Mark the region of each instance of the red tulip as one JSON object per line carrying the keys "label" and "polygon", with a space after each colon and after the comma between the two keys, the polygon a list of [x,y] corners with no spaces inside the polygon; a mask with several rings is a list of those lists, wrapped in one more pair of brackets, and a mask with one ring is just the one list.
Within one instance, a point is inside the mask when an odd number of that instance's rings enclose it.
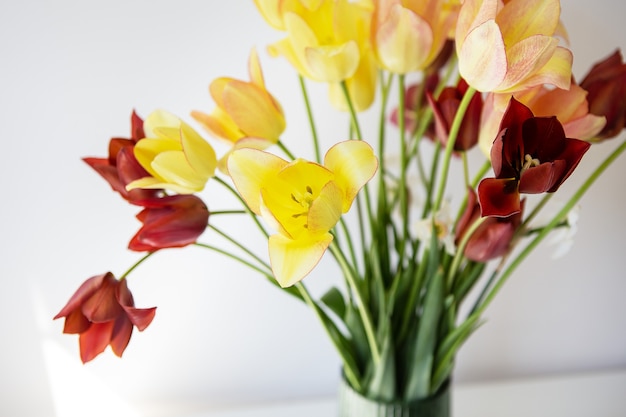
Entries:
{"label": "red tulip", "polygon": [[[524,204],[524,200],[521,201],[521,209],[519,213],[504,218],[498,217],[489,217],[477,228],[469,239],[464,250],[465,257],[471,260],[479,262],[485,262],[499,257],[507,253],[510,248],[512,239],[522,220],[522,213]],[[472,223],[479,218],[481,212],[476,193],[473,189],[469,189],[468,201],[466,210],[456,226],[456,244],[458,245]]]}
{"label": "red tulip", "polygon": [[133,152],[133,148],[139,140],[144,138],[143,121],[133,110],[131,117],[131,138],[127,139],[123,138],[112,138],[109,143],[109,154],[107,158],[86,157],[82,159],[104,178],[109,183],[113,190],[119,193],[123,198],[132,203],[136,200],[146,199],[160,194],[161,190],[135,189],[127,192],[126,185],[134,180],[145,177],[149,175],[136,159]]}
{"label": "red tulip", "polygon": [[[436,101],[429,90],[427,93],[428,102],[433,110],[435,125],[435,130],[438,138],[445,145],[447,143],[450,129],[462,99],[468,88],[467,84],[462,78],[456,87],[448,87],[444,88]],[[482,108],[483,104],[482,98],[480,94],[474,94],[469,104],[460,127],[454,146],[454,150],[458,152],[467,151],[477,144],[479,135]]]}
{"label": "red tulip", "polygon": [[626,128],[626,63],[624,63],[620,51],[616,50],[613,54],[593,66],[590,71],[584,78],[580,84],[581,87],[588,91],[587,100],[589,103],[589,111],[593,114],[606,117],[606,124],[604,128],[597,136],[602,139],[611,138],[618,135],[622,129]]}
{"label": "red tulip", "polygon": [[207,225],[209,212],[202,200],[194,195],[175,195],[136,201],[135,204],[145,207],[136,217],[144,224],[131,240],[128,248],[135,251],[153,251],[164,248],[182,247],[195,242],[199,235],[203,233]]}
{"label": "red tulip", "polygon": [[566,137],[562,126],[556,117],[535,117],[529,108],[512,98],[501,122],[499,135],[495,140],[491,149],[491,162],[496,177],[483,179],[478,187],[478,193],[482,216],[491,216],[506,217],[521,211],[520,202],[520,193],[535,194],[547,192],[555,192],[574,170],[590,146],[588,142]]}
{"label": "red tulip", "polygon": [[130,340],[134,325],[140,331],[144,330],[154,318],[156,307],[144,309],[135,308],[132,295],[128,289],[126,279],[118,280],[108,271],[106,274],[91,277],[82,284],[54,319],[65,317],[64,333],[73,334],[79,334],[79,340],[81,360],[85,363],[92,360],[103,351],[109,345],[117,356],[121,357]]}

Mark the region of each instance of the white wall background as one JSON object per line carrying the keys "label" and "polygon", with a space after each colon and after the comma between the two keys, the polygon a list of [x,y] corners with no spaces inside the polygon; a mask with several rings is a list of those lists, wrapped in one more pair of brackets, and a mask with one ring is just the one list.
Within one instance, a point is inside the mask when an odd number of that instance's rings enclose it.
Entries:
{"label": "white wall background", "polygon": [[[128,135],[130,110],[134,108],[143,115],[160,106],[186,118],[191,109],[212,110],[206,86],[217,76],[228,75],[245,79],[248,50],[255,45],[260,51],[268,85],[286,108],[289,126],[283,140],[293,148],[308,152],[309,137],[297,89],[297,79],[285,61],[267,57],[264,47],[281,36],[262,21],[251,1],[135,0],[98,2],[73,0],[0,1],[0,112],[2,134],[0,229],[3,242],[0,266],[0,415],[41,416],[105,415],[106,410],[129,416],[179,415],[195,409],[334,394],[340,365],[322,330],[308,310],[261,279],[226,260],[195,248],[165,252],[154,257],[129,279],[138,307],[159,306],[156,319],[146,332],[135,333],[122,361],[108,351],[87,366],[80,365],[76,337],[61,334],[62,322],[50,320],[84,279],[109,270],[119,275],[139,257],[124,248],[139,224],[133,217],[136,211],[111,192],[104,181],[79,160],[83,156],[105,156],[109,137]],[[624,247],[626,200],[626,160],[622,157],[584,198],[577,242],[568,256],[553,262],[544,246],[517,272],[487,312],[488,323],[479,330],[461,352],[456,372],[458,382],[562,372],[577,372],[626,366],[626,283]],[[626,50],[626,34],[623,29],[626,4],[620,0],[563,0],[563,19],[570,32],[577,76],[582,76],[591,64],[619,47]],[[565,189],[570,189],[618,140],[594,148]],[[345,124],[324,120],[323,141],[328,144],[344,138]],[[211,208],[223,207],[225,195],[212,186],[203,195]],[[320,289],[331,274],[321,269],[307,279],[307,284]],[[317,106],[325,106],[325,88],[311,87]],[[263,242],[252,242],[262,251]]]}

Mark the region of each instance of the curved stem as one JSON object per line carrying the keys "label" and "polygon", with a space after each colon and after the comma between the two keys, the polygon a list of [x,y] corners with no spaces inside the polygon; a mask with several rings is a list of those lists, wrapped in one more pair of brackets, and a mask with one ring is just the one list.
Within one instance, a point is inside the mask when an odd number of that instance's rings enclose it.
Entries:
{"label": "curved stem", "polygon": [[460,127],[467,109],[473,96],[476,92],[476,90],[470,86],[465,93],[457,111],[449,132],[448,140],[446,145],[442,169],[440,174],[438,191],[433,210],[435,213],[439,210],[445,190],[449,171],[449,166],[455,142],[459,132]]}
{"label": "curved stem", "polygon": [[141,258],[135,263],[125,272],[121,275],[119,279],[120,281],[124,279],[135,269],[142,263],[156,252],[157,251],[153,251],[148,253]]}
{"label": "curved stem", "polygon": [[239,200],[246,211],[248,213],[265,237],[269,237],[269,233],[265,229],[260,222],[257,216],[250,209],[239,193],[229,184],[220,178],[216,176],[214,177],[217,182],[223,186],[228,190]]}
{"label": "curved stem", "polygon": [[355,276],[353,270],[347,261],[344,255],[338,247],[333,243],[331,243],[330,249],[341,268],[347,280],[349,285],[353,291],[356,298],[357,306],[365,331],[372,356],[373,362],[375,366],[380,360],[380,353],[378,345],[376,341],[374,327],[369,313],[364,302],[364,298]]}
{"label": "curved stem", "polygon": [[230,242],[237,247],[253,258],[262,265],[269,270],[271,270],[271,268],[266,262],[253,252],[242,244],[230,236],[213,225],[209,224],[208,227]]}
{"label": "curved stem", "polygon": [[321,155],[318,136],[312,112],[312,109],[308,95],[304,78],[300,74],[299,81],[305,105],[311,131],[315,154],[316,162],[321,163]]}
{"label": "curved stem", "polygon": [[271,271],[267,265],[263,264],[264,269],[236,255],[221,248],[211,245],[197,242],[193,244],[195,245],[219,253],[239,262],[244,265],[262,274],[268,278],[275,281],[275,280]]}

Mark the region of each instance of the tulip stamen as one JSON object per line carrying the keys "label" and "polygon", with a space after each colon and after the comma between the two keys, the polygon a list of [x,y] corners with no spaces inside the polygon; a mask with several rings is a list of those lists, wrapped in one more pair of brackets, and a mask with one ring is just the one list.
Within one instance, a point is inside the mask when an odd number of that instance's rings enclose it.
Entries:
{"label": "tulip stamen", "polygon": [[532,167],[535,167],[540,165],[540,160],[537,158],[533,158],[530,154],[526,154],[524,158],[524,163],[521,170],[522,173],[526,170]]}

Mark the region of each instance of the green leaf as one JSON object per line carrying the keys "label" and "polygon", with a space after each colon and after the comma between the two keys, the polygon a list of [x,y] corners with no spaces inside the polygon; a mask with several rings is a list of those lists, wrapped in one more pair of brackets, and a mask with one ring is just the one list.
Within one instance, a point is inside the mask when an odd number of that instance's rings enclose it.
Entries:
{"label": "green leaf", "polygon": [[387,324],[382,346],[381,359],[374,367],[372,377],[368,386],[368,397],[383,401],[391,401],[396,399],[396,372],[394,346],[389,324]]}
{"label": "green leaf", "polygon": [[423,310],[418,329],[416,333],[416,339],[412,341],[414,347],[408,361],[409,367],[408,379],[404,395],[405,400],[409,400],[418,399],[426,397],[430,394],[431,382],[431,373],[432,373],[440,319],[443,308],[444,298],[444,278],[443,271],[439,270],[436,274],[432,275],[429,281],[424,300]]}
{"label": "green leaf", "polygon": [[340,290],[336,287],[332,287],[321,297],[321,301],[334,313],[339,317],[343,319],[345,317],[346,307],[344,297]]}
{"label": "green leaf", "polygon": [[478,321],[479,315],[474,315],[465,320],[462,324],[449,333],[440,345],[436,357],[431,388],[434,393],[448,377],[453,368],[454,363],[454,359],[458,350],[474,331],[479,327]]}

